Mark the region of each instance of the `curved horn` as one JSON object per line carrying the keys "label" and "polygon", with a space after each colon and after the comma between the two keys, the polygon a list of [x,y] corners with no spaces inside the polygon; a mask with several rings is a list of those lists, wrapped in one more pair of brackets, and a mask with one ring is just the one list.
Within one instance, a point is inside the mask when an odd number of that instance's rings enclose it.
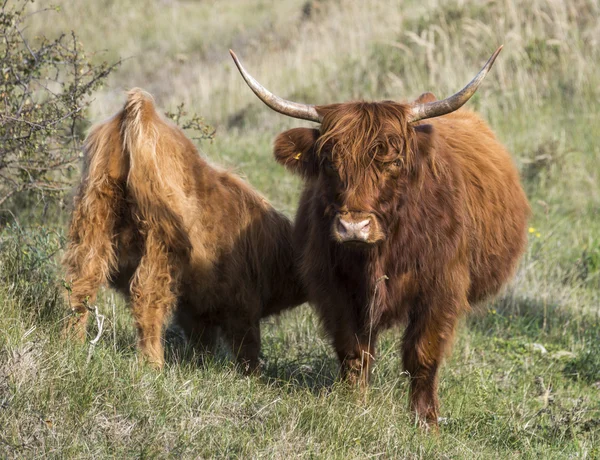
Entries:
{"label": "curved horn", "polygon": [[314,105],[304,104],[294,102],[283,99],[273,94],[264,87],[246,71],[233,51],[229,50],[234,61],[243,78],[251,89],[256,95],[261,100],[272,109],[278,112],[288,116],[315,122],[321,122],[321,118],[317,112]]}
{"label": "curved horn", "polygon": [[468,101],[475,93],[483,80],[491,68],[496,58],[504,46],[500,46],[489,59],[485,65],[472,81],[460,91],[453,95],[443,100],[424,103],[415,103],[412,108],[409,118],[410,123],[425,119],[441,116],[452,112],[458,109]]}

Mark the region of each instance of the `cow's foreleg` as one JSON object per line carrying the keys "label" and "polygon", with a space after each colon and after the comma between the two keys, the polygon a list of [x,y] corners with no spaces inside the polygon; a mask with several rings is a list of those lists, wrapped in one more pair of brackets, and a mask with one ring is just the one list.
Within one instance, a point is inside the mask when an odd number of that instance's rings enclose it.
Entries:
{"label": "cow's foreleg", "polygon": [[459,313],[463,304],[458,300],[446,297],[443,301],[419,302],[412,307],[410,313],[402,344],[403,352],[403,365],[410,378],[410,408],[417,416],[420,422],[424,422],[427,426],[438,426],[439,405],[437,393],[438,385],[438,371],[446,351],[452,340]]}
{"label": "cow's foreleg", "polygon": [[179,268],[183,265],[166,248],[161,240],[151,231],[147,236],[145,244],[145,251],[132,279],[130,288],[132,304],[132,312],[135,320],[138,333],[138,346],[145,357],[155,366],[160,368],[164,363],[164,356],[162,340],[163,330],[166,319],[176,303],[176,294],[179,283]]}
{"label": "cow's foreleg", "polygon": [[341,364],[341,370],[342,378],[353,384],[357,384],[363,388],[367,386],[369,382],[372,369],[375,359],[375,348],[377,337],[376,331],[372,331],[364,333],[353,331],[349,328],[338,327],[334,334],[334,346],[339,360]]}
{"label": "cow's foreleg", "polygon": [[244,373],[252,373],[257,371],[259,367],[260,337],[260,329],[259,318],[249,314],[238,311],[231,313],[224,326],[225,340],[230,344],[233,353],[241,367]]}
{"label": "cow's foreleg", "polygon": [[213,351],[218,337],[218,327],[212,322],[208,316],[196,313],[192,304],[184,300],[177,308],[174,321],[178,325],[182,328],[190,345],[199,353],[204,353],[208,351]]}

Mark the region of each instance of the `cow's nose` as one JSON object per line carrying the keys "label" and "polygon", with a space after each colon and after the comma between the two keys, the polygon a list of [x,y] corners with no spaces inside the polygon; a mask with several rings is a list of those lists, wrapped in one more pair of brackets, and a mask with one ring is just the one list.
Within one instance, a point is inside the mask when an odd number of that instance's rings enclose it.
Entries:
{"label": "cow's nose", "polygon": [[367,241],[369,236],[371,220],[370,219],[366,219],[358,221],[345,220],[341,215],[338,220],[337,233],[342,241]]}

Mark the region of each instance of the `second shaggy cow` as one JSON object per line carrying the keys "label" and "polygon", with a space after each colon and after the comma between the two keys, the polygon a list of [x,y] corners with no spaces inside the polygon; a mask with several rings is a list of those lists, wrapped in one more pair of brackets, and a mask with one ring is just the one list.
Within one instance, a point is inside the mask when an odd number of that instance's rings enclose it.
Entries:
{"label": "second shaggy cow", "polygon": [[138,89],[130,91],[125,108],[107,121],[94,128],[86,140],[83,177],[76,199],[69,235],[69,244],[64,260],[67,279],[71,286],[69,301],[74,314],[68,328],[82,338],[85,334],[89,303],[94,302],[97,289],[104,283],[109,283],[129,299],[137,327],[140,349],[156,366],[163,365],[162,331],[170,311],[176,310],[176,319],[194,343],[203,347],[211,344],[220,330],[245,368],[251,370],[257,367],[260,342],[259,319],[305,302],[305,295],[297,280],[291,241],[292,227],[288,219],[278,212],[260,195],[237,176],[207,164],[180,129],[161,119],[156,112],[150,95]]}

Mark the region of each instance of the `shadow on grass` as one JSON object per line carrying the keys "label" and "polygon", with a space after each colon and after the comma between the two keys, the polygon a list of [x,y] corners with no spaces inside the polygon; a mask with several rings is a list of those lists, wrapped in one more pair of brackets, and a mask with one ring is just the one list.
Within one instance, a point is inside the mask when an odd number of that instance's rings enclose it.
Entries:
{"label": "shadow on grass", "polygon": [[499,299],[479,313],[474,313],[468,317],[467,322],[469,329],[486,335],[503,336],[511,337],[516,334],[534,339],[544,337],[559,340],[570,335],[582,337],[591,335],[592,329],[597,328],[600,317],[580,313],[563,307],[559,304],[550,300],[546,301],[533,298],[517,297],[508,295]]}
{"label": "shadow on grass", "polygon": [[490,337],[533,343],[538,342],[557,349],[570,351],[574,356],[567,360],[562,372],[567,376],[575,380],[582,380],[587,383],[600,382],[600,315],[579,312],[566,308],[555,302],[507,295],[499,299],[488,308],[486,312],[475,314],[468,318],[467,323],[469,330]]}
{"label": "shadow on grass", "polygon": [[313,354],[290,359],[275,356],[268,360],[263,368],[262,377],[263,381],[268,384],[286,390],[293,390],[302,389],[307,390],[316,395],[331,391],[332,388],[338,379],[339,366],[336,360],[323,352],[322,354]]}
{"label": "shadow on grass", "polygon": [[219,366],[225,367],[231,364],[231,359],[226,350],[219,343],[214,349],[206,350],[199,350],[192,346],[185,336],[183,330],[175,324],[170,324],[165,332],[164,339],[164,346],[165,364],[174,366],[183,365],[193,368],[204,369]]}
{"label": "shadow on grass", "polygon": [[[324,352],[318,353],[308,353],[304,355],[288,358],[283,354],[275,352],[271,349],[283,348],[281,343],[272,343],[272,338],[270,343],[263,343],[263,353],[261,353],[261,369],[259,375],[260,379],[266,384],[289,390],[306,389],[315,394],[330,390],[338,378],[338,364],[336,360]],[[206,350],[197,350],[188,343],[183,333],[177,326],[171,325],[167,330],[165,336],[165,360],[168,365],[185,365],[202,369],[220,367],[237,366],[241,377],[244,373],[235,363],[235,359],[228,347],[220,342],[214,349]]]}

